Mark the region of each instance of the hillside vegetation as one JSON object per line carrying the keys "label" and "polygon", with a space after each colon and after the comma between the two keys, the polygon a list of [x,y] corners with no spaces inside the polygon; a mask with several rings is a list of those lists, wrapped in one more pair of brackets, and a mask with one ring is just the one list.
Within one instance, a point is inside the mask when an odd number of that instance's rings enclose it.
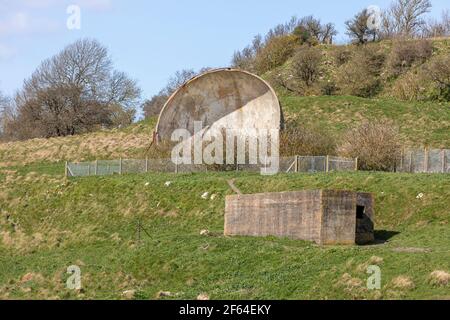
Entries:
{"label": "hillside vegetation", "polygon": [[[450,195],[450,180],[445,175],[413,175],[372,173],[262,176],[247,174],[206,174],[186,175],[152,174],[66,180],[51,170],[39,174],[34,172],[3,170],[0,174],[0,266],[0,298],[147,299],[194,299],[201,294],[217,299],[449,299],[450,262],[448,199]],[[286,239],[223,237],[225,195],[232,194],[226,181],[232,178],[244,193],[280,191],[323,188],[374,192],[376,200],[376,233],[378,244],[362,247],[321,247],[310,243]],[[367,265],[380,265],[382,272],[382,291],[367,291]],[[78,265],[82,271],[82,291],[66,290],[67,266]],[[139,220],[144,228],[138,241],[137,226]],[[201,230],[209,230],[209,235],[200,235]],[[210,198],[202,199],[204,192],[209,192]]]}
{"label": "hillside vegetation", "polygon": [[426,40],[386,40],[361,46],[355,45],[322,45],[314,47],[298,46],[289,56],[279,60],[275,67],[268,71],[264,72],[263,76],[283,95],[288,94],[312,96],[319,95],[352,95],[364,97],[386,97],[406,101],[428,101],[439,100],[448,102],[450,98],[448,94],[448,80],[449,72],[448,67],[450,56],[450,38]]}
{"label": "hillside vegetation", "polygon": [[[301,97],[290,95],[281,95],[280,99],[284,112],[287,129],[313,125],[325,129],[338,139],[347,130],[361,123],[365,120],[390,119],[400,128],[400,133],[405,147],[422,147],[445,148],[450,146],[450,109],[447,104],[434,102],[403,102],[390,99],[372,99],[344,96]],[[73,161],[81,161],[99,159],[142,158],[149,154],[152,158],[159,155],[151,147],[151,137],[157,119],[153,118],[123,129],[107,130],[82,135],[47,139],[38,139],[0,144],[0,167],[19,166],[25,164],[48,162]]]}
{"label": "hillside vegetation", "polygon": [[46,139],[35,139],[16,142],[0,143],[0,167],[21,166],[26,164],[41,163],[45,162],[49,163],[65,161],[83,161],[99,159],[117,159],[121,157],[143,157],[152,142],[152,135],[155,121],[152,119],[132,125],[124,129],[105,130],[79,135]]}
{"label": "hillside vegetation", "polygon": [[[353,45],[339,46],[323,44],[311,47],[296,42],[293,49],[280,60],[271,61],[271,69],[262,74],[275,88],[282,104],[287,129],[301,128],[311,126],[327,131],[337,145],[346,131],[359,125],[366,120],[389,120],[400,129],[400,138],[403,147],[416,148],[428,147],[433,148],[448,148],[450,144],[450,114],[448,78],[450,61],[450,38],[429,40],[386,40],[361,46]],[[152,133],[156,120],[154,116],[144,121],[122,129],[115,129],[59,138],[26,140],[21,142],[7,143],[0,143],[0,167],[4,167],[43,162],[78,161],[97,159],[108,159],[163,156],[150,148]],[[283,150],[284,156],[296,153],[292,150]],[[179,75],[180,80],[189,77],[191,73]],[[269,47],[270,50],[278,50],[278,47]],[[444,85],[438,85],[441,77]],[[158,106],[165,99],[159,99]]]}

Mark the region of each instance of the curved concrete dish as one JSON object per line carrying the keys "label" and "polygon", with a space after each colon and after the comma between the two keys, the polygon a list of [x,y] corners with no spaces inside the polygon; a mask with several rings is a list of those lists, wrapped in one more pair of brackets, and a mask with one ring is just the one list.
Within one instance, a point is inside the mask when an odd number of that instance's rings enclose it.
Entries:
{"label": "curved concrete dish", "polygon": [[280,130],[282,126],[282,111],[276,94],[269,84],[259,77],[245,71],[234,69],[218,69],[209,71],[190,80],[180,88],[169,98],[161,112],[157,125],[156,140],[170,140],[172,133],[178,129],[187,129],[194,136],[194,122],[202,122],[203,128],[212,129],[236,129],[240,130],[253,129],[259,129]]}

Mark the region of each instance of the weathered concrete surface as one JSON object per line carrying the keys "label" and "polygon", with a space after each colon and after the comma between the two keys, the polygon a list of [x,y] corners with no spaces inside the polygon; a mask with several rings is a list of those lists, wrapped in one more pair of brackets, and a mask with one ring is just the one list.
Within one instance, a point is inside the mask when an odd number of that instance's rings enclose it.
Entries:
{"label": "weathered concrete surface", "polygon": [[232,196],[226,197],[225,220],[225,235],[250,236],[268,236],[289,237],[295,239],[300,239],[310,241],[320,242],[321,222],[321,191],[301,191],[299,192],[293,192]]}
{"label": "weathered concrete surface", "polygon": [[339,191],[322,191],[321,202],[322,205],[321,238],[320,244],[329,245],[339,244],[346,245],[350,245],[355,244],[356,236],[356,202],[357,196],[355,192]]}
{"label": "weathered concrete surface", "polygon": [[[228,196],[226,200],[224,234],[230,236],[275,236],[310,241],[325,245],[345,245],[362,244],[373,241],[374,226],[373,221],[373,198],[370,194],[345,191],[326,191],[317,190],[313,191],[307,191]],[[357,205],[364,206],[365,218],[357,219]]]}
{"label": "weathered concrete surface", "polygon": [[280,129],[282,125],[282,111],[277,96],[269,84],[257,76],[244,71],[233,69],[217,69],[205,73],[192,79],[180,88],[169,98],[162,111],[159,118],[156,131],[156,139],[161,140],[170,140],[172,133],[177,129],[187,129],[194,136],[194,121],[202,122],[204,128],[208,128],[216,130],[227,129]]}

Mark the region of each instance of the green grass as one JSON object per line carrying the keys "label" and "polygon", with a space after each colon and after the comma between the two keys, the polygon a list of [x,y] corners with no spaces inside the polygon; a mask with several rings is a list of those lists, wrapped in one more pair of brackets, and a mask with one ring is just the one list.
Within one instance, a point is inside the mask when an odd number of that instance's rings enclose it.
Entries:
{"label": "green grass", "polygon": [[281,96],[280,99],[288,125],[314,124],[325,127],[337,136],[365,120],[390,119],[400,128],[401,137],[404,143],[411,147],[421,147],[446,148],[450,146],[450,109],[448,104],[432,102],[402,102],[390,99],[368,99],[349,96],[327,96],[313,97]]}
{"label": "green grass", "polygon": [[[450,271],[450,233],[448,203],[450,192],[450,179],[443,175],[422,175],[363,173],[278,175],[273,177],[233,173],[184,175],[158,174],[84,178],[67,181],[50,169],[43,175],[24,170],[16,173],[3,173],[0,177],[0,298],[120,299],[124,290],[136,290],[137,299],[154,299],[159,291],[170,291],[173,299],[192,299],[205,292],[213,299],[413,299],[450,298],[450,286],[434,286],[429,281],[429,275],[436,270]],[[232,193],[225,181],[236,177],[235,184],[245,193],[324,188],[374,192],[376,199],[376,220],[377,238],[389,241],[381,245],[358,247],[321,247],[311,243],[286,239],[223,237],[223,220],[225,196]],[[369,291],[365,289],[367,265],[374,256],[384,259],[376,262],[382,269],[382,291]],[[66,268],[74,264],[81,266],[83,290],[80,294],[65,288]],[[398,276],[408,276],[414,283],[414,289],[395,288],[391,281]],[[138,219],[146,229],[138,243],[136,232]],[[202,200],[201,195],[207,191],[218,196],[213,200]],[[414,253],[395,249],[412,247],[427,250]],[[31,282],[20,282],[27,272],[35,275]],[[209,229],[212,234],[208,237],[199,236],[202,229]],[[422,199],[415,199],[419,193],[425,193]],[[166,181],[172,181],[170,188],[164,185]]]}

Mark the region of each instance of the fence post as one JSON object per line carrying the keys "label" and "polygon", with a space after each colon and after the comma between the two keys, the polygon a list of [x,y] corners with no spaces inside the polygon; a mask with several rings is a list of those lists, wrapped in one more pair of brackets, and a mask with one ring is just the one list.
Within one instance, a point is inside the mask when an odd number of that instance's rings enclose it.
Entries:
{"label": "fence post", "polygon": [[98,174],[98,160],[96,160],[95,163],[95,176],[99,175]]}
{"label": "fence post", "polygon": [[67,179],[68,175],[68,163],[66,160],[65,165],[65,176]]}
{"label": "fence post", "polygon": [[123,172],[122,171],[122,157],[120,157],[119,162],[119,173],[121,176]]}
{"label": "fence post", "polygon": [[412,169],[413,155],[412,151],[410,151],[409,162],[409,173],[412,173]]}
{"label": "fence post", "polygon": [[358,156],[355,160],[355,171],[358,171],[359,167],[359,160]]}
{"label": "fence post", "polygon": [[444,149],[440,152],[442,152],[442,173],[446,173],[447,162],[446,155],[446,150]]}
{"label": "fence post", "polygon": [[425,148],[424,153],[424,172],[427,173],[428,173],[428,172],[429,164],[428,166],[429,160],[429,153],[428,148]]}
{"label": "fence post", "polygon": [[145,162],[145,172],[148,173],[149,165],[149,160],[147,155]]}
{"label": "fence post", "polygon": [[328,154],[326,157],[326,172],[328,173],[330,168],[329,167],[329,162],[330,158]]}
{"label": "fence post", "polygon": [[401,153],[400,164],[400,168],[401,166],[400,170],[402,170],[399,172],[404,172],[404,149],[402,149]]}
{"label": "fence post", "polygon": [[299,171],[299,157],[297,154],[295,157],[295,173],[298,173]]}

